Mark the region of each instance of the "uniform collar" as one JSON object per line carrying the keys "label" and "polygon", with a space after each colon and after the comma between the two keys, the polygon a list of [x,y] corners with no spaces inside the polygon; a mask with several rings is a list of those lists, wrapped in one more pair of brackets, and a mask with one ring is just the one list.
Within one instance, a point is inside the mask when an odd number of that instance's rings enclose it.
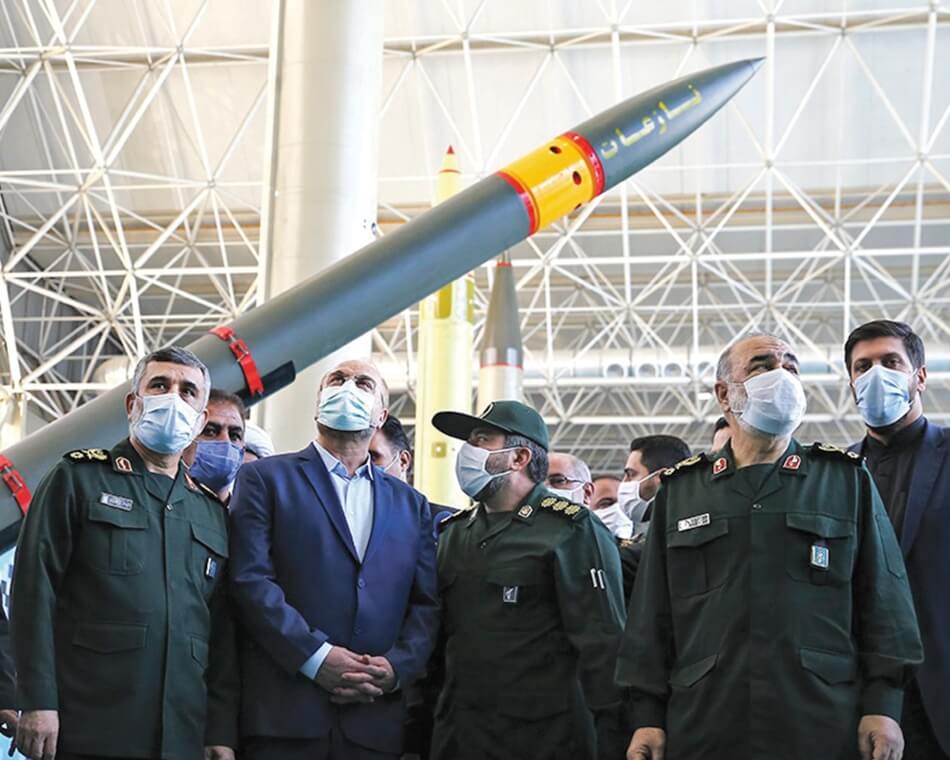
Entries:
{"label": "uniform collar", "polygon": [[114,471],[124,476],[143,479],[146,490],[153,496],[170,504],[182,501],[185,497],[188,490],[199,493],[200,489],[187,473],[183,462],[179,460],[177,473],[170,490],[154,478],[145,477],[149,472],[146,467],[145,462],[131,443],[130,438],[126,437],[110,450],[110,461]]}

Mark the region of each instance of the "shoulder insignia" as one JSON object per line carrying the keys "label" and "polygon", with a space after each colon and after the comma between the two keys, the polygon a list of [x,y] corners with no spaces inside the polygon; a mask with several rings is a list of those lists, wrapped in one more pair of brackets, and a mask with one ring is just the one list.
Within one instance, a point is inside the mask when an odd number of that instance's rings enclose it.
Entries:
{"label": "shoulder insignia", "polygon": [[853,451],[847,451],[836,446],[819,442],[815,442],[811,447],[805,447],[811,452],[821,455],[830,456],[840,458],[855,464],[860,464],[862,460],[862,456]]}
{"label": "shoulder insignia", "polygon": [[529,518],[532,514],[534,510],[533,506],[527,505],[523,505],[518,511],[518,516],[524,518]]}
{"label": "shoulder insignia", "polygon": [[77,462],[109,462],[109,452],[100,448],[89,448],[87,449],[79,449],[71,451],[64,455],[67,460]]}
{"label": "shoulder insignia", "polygon": [[448,525],[461,519],[471,517],[474,513],[474,509],[470,508],[466,509],[461,509],[453,514],[447,516],[440,520],[435,526],[440,533],[446,529]]}
{"label": "shoulder insignia", "polygon": [[133,467],[131,461],[127,457],[121,456],[114,459],[114,468],[119,471],[127,474],[133,472]]}
{"label": "shoulder insignia", "polygon": [[677,464],[662,471],[661,476],[664,480],[682,471],[692,467],[707,460],[704,452],[699,454],[694,455],[682,460]]}
{"label": "shoulder insignia", "polygon": [[552,497],[546,497],[540,502],[539,506],[544,510],[552,511],[573,520],[579,519],[585,516],[588,510],[582,506],[563,499],[559,499]]}

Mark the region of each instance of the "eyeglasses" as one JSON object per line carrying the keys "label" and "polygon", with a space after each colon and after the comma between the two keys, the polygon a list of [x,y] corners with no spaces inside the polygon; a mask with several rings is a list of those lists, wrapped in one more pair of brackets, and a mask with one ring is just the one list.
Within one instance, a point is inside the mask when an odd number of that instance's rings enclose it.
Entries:
{"label": "eyeglasses", "polygon": [[584,481],[576,479],[572,479],[561,475],[553,475],[548,478],[547,482],[550,487],[557,488],[561,488],[571,483],[582,484]]}

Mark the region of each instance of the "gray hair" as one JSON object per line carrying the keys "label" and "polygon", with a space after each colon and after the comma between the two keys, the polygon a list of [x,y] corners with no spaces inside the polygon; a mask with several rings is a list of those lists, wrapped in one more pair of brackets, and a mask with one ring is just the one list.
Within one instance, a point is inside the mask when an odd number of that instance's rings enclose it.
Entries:
{"label": "gray hair", "polygon": [[211,383],[210,372],[204,363],[192,352],[188,349],[176,346],[171,346],[151,352],[139,361],[134,371],[132,381],[132,391],[138,393],[141,382],[146,370],[147,365],[151,362],[166,362],[195,368],[201,372],[204,382],[202,404],[202,410],[206,407],[211,391]]}
{"label": "gray hair", "polygon": [[581,458],[569,453],[558,453],[566,458],[570,465],[571,474],[575,480],[584,483],[588,483],[592,482],[592,475],[589,466]]}
{"label": "gray hair", "polygon": [[783,341],[785,340],[767,332],[755,330],[751,330],[736,337],[724,350],[719,357],[716,368],[716,380],[723,382],[731,382],[733,375],[731,363],[733,349],[737,344],[747,339],[757,337],[765,337]]}
{"label": "gray hair", "polygon": [[526,473],[532,482],[536,484],[544,482],[547,478],[549,466],[547,451],[534,441],[524,436],[509,434],[505,434],[504,448],[522,447],[529,450],[532,456],[527,468]]}

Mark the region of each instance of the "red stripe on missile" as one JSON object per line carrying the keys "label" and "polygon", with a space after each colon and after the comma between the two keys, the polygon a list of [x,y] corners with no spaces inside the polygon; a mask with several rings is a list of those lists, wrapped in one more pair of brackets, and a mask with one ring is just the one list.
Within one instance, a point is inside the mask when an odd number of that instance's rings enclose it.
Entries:
{"label": "red stripe on missile", "polygon": [[497,175],[506,181],[519,195],[525,207],[529,221],[529,229],[528,236],[532,235],[538,230],[538,212],[535,206],[534,199],[526,187],[515,177],[503,171],[498,171]]}
{"label": "red stripe on missile", "polygon": [[581,151],[590,169],[593,176],[594,190],[594,197],[598,196],[604,191],[605,181],[605,175],[603,167],[598,155],[588,140],[581,135],[575,132],[566,132],[562,136],[575,144]]}

